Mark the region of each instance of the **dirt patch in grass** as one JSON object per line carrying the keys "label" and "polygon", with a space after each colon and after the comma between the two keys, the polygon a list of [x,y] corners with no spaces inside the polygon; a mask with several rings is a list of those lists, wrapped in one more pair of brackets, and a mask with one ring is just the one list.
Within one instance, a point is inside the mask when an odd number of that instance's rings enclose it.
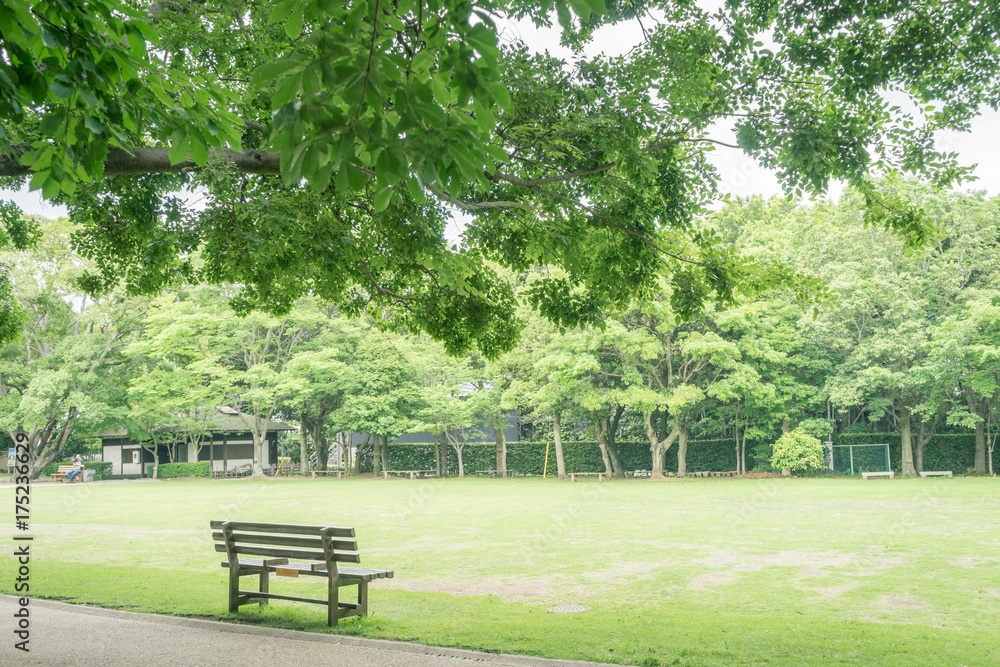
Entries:
{"label": "dirt patch in grass", "polygon": [[969,568],[987,565],[995,565],[1000,562],[1000,557],[985,557],[971,556],[969,557],[964,557],[953,560],[952,563],[957,566]]}
{"label": "dirt patch in grass", "polygon": [[930,605],[926,602],[914,600],[905,595],[886,595],[879,598],[879,603],[883,606],[896,609],[927,609]]}
{"label": "dirt patch in grass", "polygon": [[697,590],[729,584],[738,573],[755,572],[768,568],[797,568],[799,576],[815,578],[828,575],[832,570],[842,570],[856,564],[858,558],[857,554],[834,551],[782,551],[764,554],[750,554],[719,550],[711,556],[695,560],[695,564],[714,569],[694,577],[689,584],[689,589]]}
{"label": "dirt patch in grass", "polygon": [[390,588],[414,592],[425,592],[444,593],[456,595],[478,596],[493,595],[498,597],[524,599],[544,596],[548,593],[549,587],[546,581],[540,580],[529,581],[521,580],[514,582],[492,578],[486,579],[432,583],[410,582],[404,583],[393,580],[379,580],[379,586],[383,588]]}

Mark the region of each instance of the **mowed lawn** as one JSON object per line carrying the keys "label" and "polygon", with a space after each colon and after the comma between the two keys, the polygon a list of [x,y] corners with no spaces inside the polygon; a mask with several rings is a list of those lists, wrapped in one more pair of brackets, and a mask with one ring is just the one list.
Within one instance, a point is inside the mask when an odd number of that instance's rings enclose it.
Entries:
{"label": "mowed lawn", "polygon": [[[839,664],[1000,665],[1000,479],[936,479],[916,480],[787,479],[560,482],[553,480],[190,480],[33,486],[31,495],[32,595],[80,603],[176,615],[191,615],[499,652],[639,665],[834,665]],[[226,610],[226,576],[210,537],[210,518],[355,526],[364,565],[394,569],[395,579],[372,585],[370,618],[346,620],[335,630],[326,629],[323,607],[275,600],[265,611],[250,605],[234,616]],[[271,592],[320,593],[319,579],[279,579]],[[591,611],[563,614],[546,611],[552,605],[588,605]],[[11,594],[14,576],[5,564],[0,590]],[[13,485],[4,485],[3,494],[12,513]]]}

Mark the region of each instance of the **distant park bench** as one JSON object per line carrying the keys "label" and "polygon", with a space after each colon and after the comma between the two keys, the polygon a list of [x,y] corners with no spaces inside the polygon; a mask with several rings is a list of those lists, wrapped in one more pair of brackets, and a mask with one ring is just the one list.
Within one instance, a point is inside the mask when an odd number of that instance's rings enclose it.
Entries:
{"label": "distant park bench", "polygon": [[883,471],[881,472],[862,472],[862,479],[869,479],[875,477],[886,477],[890,479],[894,479],[894,471]]}
{"label": "distant park bench", "polygon": [[336,475],[337,479],[341,479],[343,475],[343,470],[339,469],[330,469],[326,470],[311,470],[311,477],[315,478],[319,475]]}
{"label": "distant park bench", "polygon": [[949,477],[953,477],[953,471],[925,471],[919,473],[921,477],[929,477],[936,476]]}
{"label": "distant park bench", "polygon": [[384,478],[388,480],[390,475],[405,475],[409,476],[409,479],[414,480],[420,477],[425,477],[434,476],[437,472],[434,470],[386,470],[384,473]]}
{"label": "distant park bench", "polygon": [[571,482],[575,482],[578,476],[597,476],[599,482],[603,482],[607,473],[599,472],[580,472],[576,473],[570,473]]}
{"label": "distant park bench", "polygon": [[632,474],[633,478],[647,477],[651,477],[653,473],[649,470],[634,470]]}
{"label": "distant park bench", "polygon": [[[68,473],[74,469],[74,465],[59,465],[56,473],[52,473],[54,483],[60,483],[67,480],[67,473]],[[84,470],[81,470],[79,475],[74,478],[73,482],[84,482]]]}
{"label": "distant park bench", "polygon": [[[337,563],[360,563],[356,541],[352,539],[355,535],[354,528],[211,520],[216,551],[226,553],[228,559],[220,564],[229,570],[229,612],[237,613],[239,606],[257,603],[265,605],[270,598],[327,605],[329,626],[336,626],[341,618],[368,615],[368,582],[375,579],[393,577],[393,571],[341,566]],[[271,573],[286,577],[312,576],[325,577],[328,583],[327,600],[269,593],[269,577]],[[240,591],[239,577],[259,575],[259,591]],[[357,586],[357,603],[340,601],[339,589],[346,586]],[[314,562],[292,562],[288,559],[293,559]],[[264,558],[249,558],[245,556],[260,556]]]}

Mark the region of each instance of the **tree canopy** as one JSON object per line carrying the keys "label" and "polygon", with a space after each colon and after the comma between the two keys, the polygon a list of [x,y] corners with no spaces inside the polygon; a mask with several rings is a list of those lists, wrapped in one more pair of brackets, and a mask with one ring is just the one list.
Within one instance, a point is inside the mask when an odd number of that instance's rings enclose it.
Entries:
{"label": "tree canopy", "polygon": [[[79,228],[72,243],[93,262],[82,282],[94,295],[122,282],[131,294],[150,294],[180,280],[237,284],[232,303],[239,313],[259,308],[283,316],[306,293],[337,303],[347,313],[369,312],[383,327],[406,326],[428,332],[455,354],[475,347],[491,358],[515,346],[521,321],[501,268],[560,267],[519,294],[560,328],[593,321],[655,292],[665,275],[674,313],[691,318],[707,303],[781,286],[815,297],[819,284],[782,263],[740,255],[692,221],[715,196],[717,175],[706,160],[716,122],[733,122],[734,143],[777,172],[790,191],[823,192],[832,178],[845,180],[864,195],[867,219],[920,243],[932,231],[922,213],[870,179],[880,173],[915,173],[945,185],[966,174],[951,155],[934,151],[934,131],[964,128],[982,104],[997,106],[999,10],[970,1],[731,1],[714,11],[685,0],[627,2],[594,0],[353,0],[349,2],[174,0],[11,0],[0,6],[0,174],[8,188],[27,181],[47,198],[66,202]],[[562,41],[578,54],[570,64],[536,51],[504,31],[510,18],[562,25]],[[624,56],[585,56],[582,49],[603,26],[640,21],[645,39]],[[23,249],[35,237],[15,208],[0,206],[0,243]],[[0,334],[9,340],[17,331],[17,305],[3,282]],[[471,216],[460,246],[446,241],[444,228],[459,209]],[[203,208],[184,207],[183,191],[203,192]]]}

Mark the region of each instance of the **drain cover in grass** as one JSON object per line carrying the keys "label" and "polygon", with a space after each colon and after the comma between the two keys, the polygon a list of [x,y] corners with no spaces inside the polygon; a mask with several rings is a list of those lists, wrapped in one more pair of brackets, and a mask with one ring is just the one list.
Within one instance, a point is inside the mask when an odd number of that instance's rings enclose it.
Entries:
{"label": "drain cover in grass", "polygon": [[561,613],[582,612],[590,610],[590,606],[576,605],[562,605],[558,606],[548,607],[548,611],[556,613]]}

